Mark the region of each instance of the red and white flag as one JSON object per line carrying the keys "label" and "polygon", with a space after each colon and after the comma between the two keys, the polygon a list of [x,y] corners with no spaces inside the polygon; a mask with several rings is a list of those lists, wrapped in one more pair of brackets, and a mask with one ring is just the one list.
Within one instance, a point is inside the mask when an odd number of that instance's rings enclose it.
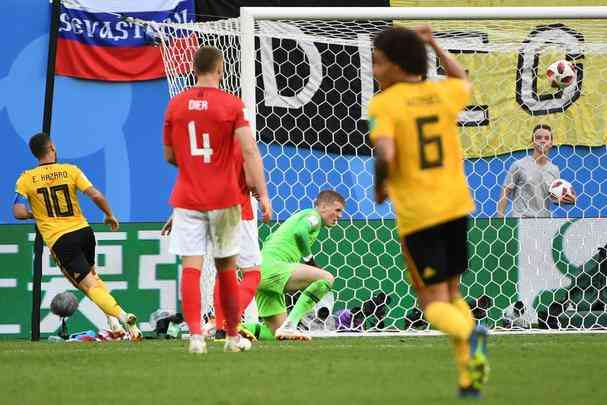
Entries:
{"label": "red and white flag", "polygon": [[86,79],[112,81],[140,81],[160,78],[165,76],[160,49],[152,43],[151,38],[146,32],[146,27],[127,21],[124,17],[132,17],[144,20],[160,22],[191,22],[195,20],[195,0],[70,0],[62,2],[59,27],[59,33],[56,66],[56,74]]}

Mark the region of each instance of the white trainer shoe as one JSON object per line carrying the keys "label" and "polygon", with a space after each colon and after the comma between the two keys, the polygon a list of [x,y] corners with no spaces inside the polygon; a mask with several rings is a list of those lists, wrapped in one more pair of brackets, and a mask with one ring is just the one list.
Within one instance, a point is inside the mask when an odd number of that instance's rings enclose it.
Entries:
{"label": "white trainer shoe", "polygon": [[120,322],[117,318],[108,315],[107,317],[108,329],[111,333],[112,338],[115,339],[120,339],[126,335],[126,331],[120,323]]}
{"label": "white trainer shoe", "polygon": [[299,330],[291,325],[286,321],[275,331],[275,338],[282,341],[289,340],[310,341],[311,337],[303,332]]}
{"label": "white trainer shoe", "polygon": [[137,325],[137,318],[135,314],[130,313],[126,315],[126,322],[124,322],[124,326],[130,336],[131,341],[139,342],[143,340],[143,336],[140,330]]}
{"label": "white trainer shoe", "polygon": [[251,342],[247,339],[239,335],[231,337],[227,337],[224,347],[224,352],[239,352],[246,351],[250,350],[252,346]]}
{"label": "white trainer shoe", "polygon": [[190,338],[188,351],[191,353],[198,354],[203,354],[207,353],[207,345],[205,339],[203,335],[191,335]]}

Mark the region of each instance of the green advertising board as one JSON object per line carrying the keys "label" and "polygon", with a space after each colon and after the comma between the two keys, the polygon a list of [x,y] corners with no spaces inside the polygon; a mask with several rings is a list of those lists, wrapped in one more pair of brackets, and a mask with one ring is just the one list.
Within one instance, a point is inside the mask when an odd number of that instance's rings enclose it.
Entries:
{"label": "green advertising board", "polygon": [[[382,291],[391,297],[385,322],[386,326],[403,329],[405,313],[415,306],[415,297],[407,280],[393,221],[342,221],[339,225],[322,233],[316,246],[317,262],[337,276],[334,287],[335,297],[334,311],[345,308],[360,307],[363,302]],[[94,225],[97,241],[97,270],[124,308],[137,314],[144,330],[149,328],[147,321],[151,313],[158,309],[179,310],[179,260],[168,251],[168,240],[160,235],[161,223],[132,223],[122,225],[119,232],[110,232],[102,225]],[[465,292],[472,297],[490,296],[494,302],[489,314],[489,319],[497,319],[506,307],[517,299],[517,221],[475,220],[469,232],[470,260],[471,271],[464,277]],[[25,339],[30,333],[32,291],[33,225],[0,225],[0,336]],[[62,275],[45,247],[43,259],[41,330],[43,336],[57,332],[61,321],[49,311],[50,302],[56,293],[71,289],[81,299],[79,309],[70,320],[70,331],[104,328],[107,320],[100,310],[72,286]],[[264,239],[274,225],[260,227],[260,239]]]}

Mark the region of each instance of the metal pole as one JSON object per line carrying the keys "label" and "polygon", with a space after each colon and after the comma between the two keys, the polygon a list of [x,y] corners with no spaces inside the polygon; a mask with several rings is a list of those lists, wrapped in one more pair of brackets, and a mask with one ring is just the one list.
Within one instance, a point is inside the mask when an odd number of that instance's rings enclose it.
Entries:
{"label": "metal pole", "polygon": [[42,126],[42,131],[50,135],[51,127],[53,100],[55,76],[56,52],[61,0],[52,0],[52,8],[49,35],[48,52],[47,67],[46,86],[45,95],[44,114]]}
{"label": "metal pole", "polygon": [[[49,34],[46,84],[45,95],[44,112],[42,126],[42,131],[50,135],[53,103],[56,54],[58,30],[61,0],[52,0],[52,7]],[[36,235],[34,245],[34,251],[32,300],[31,337],[31,341],[39,341],[40,337],[40,317],[41,295],[42,267],[43,240],[36,226]]]}

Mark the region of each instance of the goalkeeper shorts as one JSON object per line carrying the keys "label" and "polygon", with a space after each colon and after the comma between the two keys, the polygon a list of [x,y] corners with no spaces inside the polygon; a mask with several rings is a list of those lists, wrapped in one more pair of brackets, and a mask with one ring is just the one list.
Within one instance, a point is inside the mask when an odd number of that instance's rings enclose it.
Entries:
{"label": "goalkeeper shorts", "polygon": [[298,263],[292,263],[280,261],[263,260],[261,266],[261,280],[258,286],[255,298],[257,305],[259,317],[264,318],[287,312],[285,297],[285,287],[294,270]]}

